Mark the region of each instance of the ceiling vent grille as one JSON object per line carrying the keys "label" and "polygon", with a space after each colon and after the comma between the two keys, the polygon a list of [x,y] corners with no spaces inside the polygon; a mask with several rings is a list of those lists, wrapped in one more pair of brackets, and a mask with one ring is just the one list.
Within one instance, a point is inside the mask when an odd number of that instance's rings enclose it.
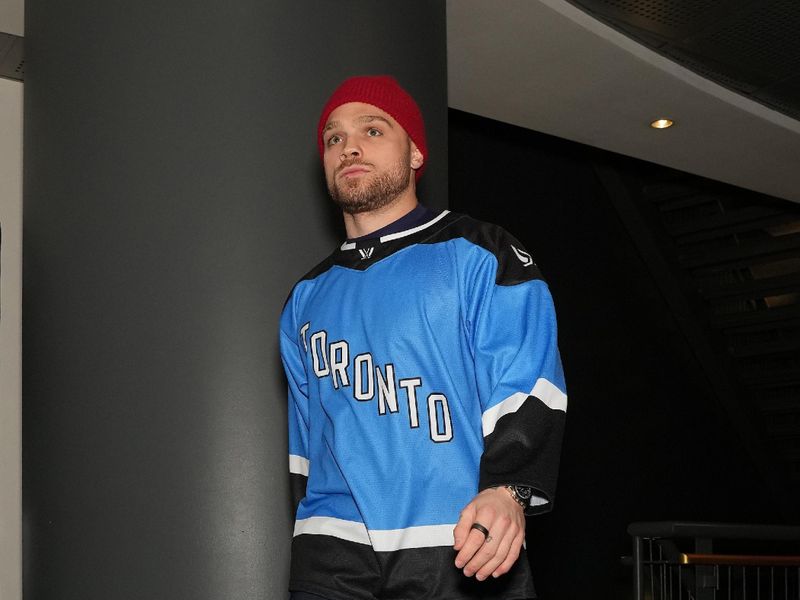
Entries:
{"label": "ceiling vent grille", "polygon": [[797,0],[784,0],[772,3],[748,13],[747,17],[732,20],[706,38],[706,42],[714,48],[714,53],[725,58],[727,62],[734,64],[752,65],[757,64],[767,66],[777,77],[796,73],[800,62],[800,47],[797,43],[797,36],[800,29],[800,13],[797,9]]}
{"label": "ceiling vent grille", "polygon": [[712,0],[693,0],[689,2],[683,2],[672,0],[601,0],[595,5],[604,5],[630,15],[634,15],[641,18],[673,28],[684,27],[691,24],[707,12],[718,7],[719,2]]}

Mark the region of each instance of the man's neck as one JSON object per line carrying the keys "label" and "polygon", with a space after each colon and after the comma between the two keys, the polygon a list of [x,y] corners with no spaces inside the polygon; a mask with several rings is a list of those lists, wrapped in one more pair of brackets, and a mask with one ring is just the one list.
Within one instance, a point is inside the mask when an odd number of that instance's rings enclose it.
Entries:
{"label": "man's neck", "polygon": [[380,229],[409,213],[419,204],[415,192],[411,189],[409,193],[401,196],[389,205],[373,211],[355,214],[343,213],[347,238],[351,239],[364,236]]}

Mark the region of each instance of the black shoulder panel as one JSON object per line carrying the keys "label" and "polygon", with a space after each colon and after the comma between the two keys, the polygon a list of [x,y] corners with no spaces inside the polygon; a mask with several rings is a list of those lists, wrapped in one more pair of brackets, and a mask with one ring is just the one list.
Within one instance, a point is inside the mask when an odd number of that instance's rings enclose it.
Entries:
{"label": "black shoulder panel", "polygon": [[330,269],[335,263],[334,257],[335,257],[338,251],[336,251],[330,255],[314,267],[302,277],[298,282],[313,279]]}
{"label": "black shoulder panel", "polygon": [[303,281],[313,279],[331,268],[334,263],[332,254],[313,268],[296,282],[292,287],[284,302],[282,310],[285,309],[292,297],[298,285]]}
{"label": "black shoulder panel", "polygon": [[498,262],[496,281],[497,285],[514,285],[528,281],[539,279],[543,279],[541,272],[531,256],[517,239],[501,227],[493,224],[477,220],[465,215],[453,215],[458,218],[451,222],[451,225],[425,242],[432,243],[445,240],[435,238],[442,235],[449,239],[462,238],[489,251],[495,256]]}

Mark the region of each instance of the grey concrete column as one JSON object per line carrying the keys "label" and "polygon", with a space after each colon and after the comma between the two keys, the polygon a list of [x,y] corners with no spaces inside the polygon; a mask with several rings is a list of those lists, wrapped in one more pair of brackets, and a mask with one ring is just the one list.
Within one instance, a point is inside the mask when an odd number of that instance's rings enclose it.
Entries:
{"label": "grey concrete column", "polygon": [[391,3],[367,1],[323,2],[260,0],[89,1],[61,3],[28,0],[26,40],[23,356],[23,454],[25,599],[268,599],[285,597],[290,524],[286,469],[284,384],[277,354],[277,319],[292,282],[330,251],[343,232],[326,196],[314,139],[318,112],[335,83],[351,74],[393,73],[417,96],[428,119],[431,155],[420,193],[434,205],[446,205],[446,98],[444,2],[424,0]]}

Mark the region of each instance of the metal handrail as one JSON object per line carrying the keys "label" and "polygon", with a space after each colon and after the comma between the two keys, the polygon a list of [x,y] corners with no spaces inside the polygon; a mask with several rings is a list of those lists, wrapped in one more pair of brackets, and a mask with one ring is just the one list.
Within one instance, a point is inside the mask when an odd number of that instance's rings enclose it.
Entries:
{"label": "metal handrail", "polygon": [[678,564],[688,565],[692,564],[699,565],[742,566],[800,566],[800,556],[736,555],[712,554],[688,553],[681,553],[678,557]]}
{"label": "metal handrail", "polygon": [[[673,540],[680,539],[692,539],[694,543],[694,554],[683,554],[676,552],[669,558],[669,562],[679,561],[679,564],[696,564],[695,580],[696,590],[694,597],[698,599],[713,598],[713,590],[706,594],[706,582],[714,577],[713,572],[707,571],[717,566],[741,566],[800,567],[800,556],[746,556],[713,554],[713,540],[741,540],[775,542],[800,542],[800,526],[788,526],[765,524],[743,524],[703,522],[654,521],[631,523],[627,530],[633,539],[634,587],[634,598],[641,600],[644,596],[644,566],[646,561],[651,571],[656,564],[652,559],[646,560],[644,554],[644,540],[661,540],[658,544],[672,544],[673,551],[677,550]],[[665,562],[659,555],[659,563]],[[800,569],[798,575],[800,581]]]}

